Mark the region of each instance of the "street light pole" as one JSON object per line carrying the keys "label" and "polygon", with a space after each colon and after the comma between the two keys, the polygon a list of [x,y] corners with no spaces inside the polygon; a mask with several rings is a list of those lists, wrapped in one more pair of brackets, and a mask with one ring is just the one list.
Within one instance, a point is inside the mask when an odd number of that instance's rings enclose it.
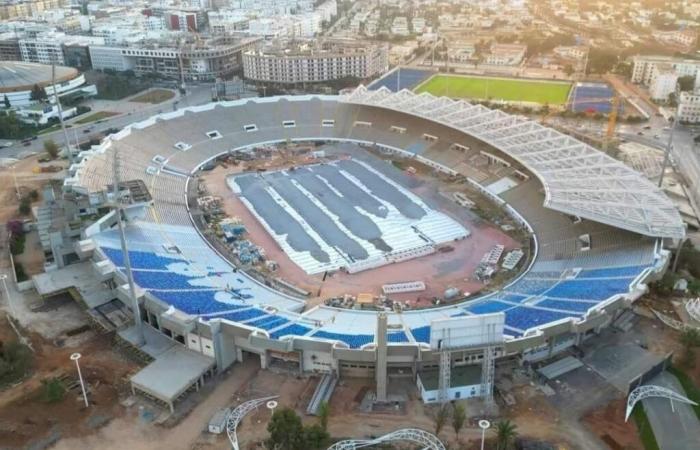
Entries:
{"label": "street light pole", "polygon": [[481,450],[484,450],[485,440],[485,435],[486,431],[490,426],[491,425],[489,421],[484,419],[480,420],[479,420],[478,424],[482,431],[481,442]]}
{"label": "street light pole", "polygon": [[81,372],[79,364],[79,360],[82,355],[78,352],[71,354],[70,359],[75,362],[78,374],[84,401],[86,407],[89,407],[89,404],[83,378]]}
{"label": "street light pole", "polygon": [[12,302],[6,280],[7,280],[8,275],[6,274],[0,274],[0,280],[2,280],[3,285],[5,294],[12,317],[16,319],[17,315],[14,309],[14,306]]}
{"label": "street light pole", "polygon": [[10,166],[10,167],[12,171],[14,185],[16,193],[16,195],[18,200],[22,198],[21,197],[17,181],[16,172],[16,166],[14,165]]}

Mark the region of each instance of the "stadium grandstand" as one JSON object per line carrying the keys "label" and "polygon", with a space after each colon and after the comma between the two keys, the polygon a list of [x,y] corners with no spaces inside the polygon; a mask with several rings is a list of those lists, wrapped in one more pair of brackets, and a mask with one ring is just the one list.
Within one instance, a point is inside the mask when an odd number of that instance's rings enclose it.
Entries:
{"label": "stadium grandstand", "polygon": [[[652,183],[622,163],[577,140],[522,117],[462,101],[382,87],[371,90],[361,86],[347,96],[309,95],[246,99],[185,108],[130,125],[91,150],[82,152],[63,188],[82,195],[105,191],[117,171],[122,180],[144,180],[153,201],[130,207],[124,228],[136,292],[145,326],[215,359],[218,371],[247,356],[259,355],[263,369],[278,359],[297,365],[300,372],[317,371],[346,376],[370,376],[380,369],[375,357],[377,341],[387,341],[388,371],[407,370],[412,373],[437,364],[438,356],[431,344],[431,327],[441,319],[503,313],[505,321],[499,355],[517,355],[531,362],[564,350],[608,325],[647,290],[646,283],[664,274],[669,254],[663,245],[684,237],[684,225],[672,202]],[[220,156],[261,145],[293,141],[354,142],[418,160],[445,174],[462,177],[508,211],[532,236],[534,255],[526,271],[499,291],[433,308],[387,313],[386,338],[376,336],[378,312],[319,306],[307,309],[304,300],[261,284],[218,253],[194,225],[188,204],[188,187],[202,166]],[[128,306],[127,273],[113,212],[85,231],[76,251]],[[487,158],[502,169],[497,176],[476,179],[468,165],[479,158]],[[508,177],[519,181],[495,193],[483,187]],[[476,141],[490,145],[489,154],[471,148]],[[466,357],[477,349],[463,349],[461,361],[479,362]],[[391,132],[392,127],[401,127],[402,133]]]}

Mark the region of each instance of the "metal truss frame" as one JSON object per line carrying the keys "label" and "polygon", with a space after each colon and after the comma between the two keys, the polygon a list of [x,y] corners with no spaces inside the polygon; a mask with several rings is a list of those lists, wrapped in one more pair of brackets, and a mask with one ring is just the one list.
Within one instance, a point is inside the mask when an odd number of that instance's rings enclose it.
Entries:
{"label": "metal truss frame", "polygon": [[280,396],[272,396],[250,400],[243,403],[238,406],[230,412],[226,420],[226,432],[232,447],[235,450],[239,450],[237,435],[236,431],[239,424],[247,414],[256,409],[261,405],[266,403],[279,397]]}
{"label": "metal truss frame", "polygon": [[644,385],[633,390],[628,396],[625,417],[625,422],[627,422],[635,406],[638,402],[647,398],[656,397],[668,398],[671,402],[675,401],[696,406],[697,403],[681,395],[670,389],[664,387],[653,385]]}
{"label": "metal truss frame", "polygon": [[659,312],[652,308],[650,308],[654,315],[663,323],[667,326],[676,330],[681,331],[687,326],[684,323],[673,318],[669,316]]}
{"label": "metal truss frame", "polygon": [[445,450],[446,448],[442,442],[433,434],[420,429],[408,428],[398,430],[383,436],[370,440],[346,440],[338,442],[329,447],[328,450],[353,450],[379,444],[391,442],[406,441],[417,444],[419,448],[426,450]]}
{"label": "metal truss frame", "polygon": [[437,97],[427,93],[417,94],[405,89],[396,93],[384,87],[371,92],[361,85],[351,93],[340,98],[342,102],[390,109],[436,122],[461,131],[489,144],[514,158],[538,177],[545,190],[544,206],[565,213],[654,237],[681,238],[685,236],[685,229],[679,213],[673,203],[662,191],[646,178],[621,162],[576,139],[527,119],[466,102]]}
{"label": "metal truss frame", "polygon": [[694,299],[688,300],[685,304],[685,308],[690,317],[696,321],[700,322],[700,297]]}

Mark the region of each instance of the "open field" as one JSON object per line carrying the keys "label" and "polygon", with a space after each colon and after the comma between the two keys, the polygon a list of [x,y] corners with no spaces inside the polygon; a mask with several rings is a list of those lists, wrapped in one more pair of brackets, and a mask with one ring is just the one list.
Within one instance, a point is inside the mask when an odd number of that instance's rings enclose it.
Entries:
{"label": "open field", "polygon": [[147,103],[156,104],[172,99],[175,95],[175,93],[169,90],[163,89],[153,89],[132,99],[128,100],[132,102]]}
{"label": "open field", "polygon": [[416,93],[428,92],[437,96],[446,96],[456,98],[464,98],[484,100],[488,99],[523,102],[546,103],[554,105],[560,105],[566,103],[571,87],[571,83],[515,79],[463,76],[445,75],[435,75],[415,88]]}
{"label": "open field", "polygon": [[76,120],[76,124],[84,124],[111,117],[119,114],[115,112],[105,111],[99,111],[94,113]]}

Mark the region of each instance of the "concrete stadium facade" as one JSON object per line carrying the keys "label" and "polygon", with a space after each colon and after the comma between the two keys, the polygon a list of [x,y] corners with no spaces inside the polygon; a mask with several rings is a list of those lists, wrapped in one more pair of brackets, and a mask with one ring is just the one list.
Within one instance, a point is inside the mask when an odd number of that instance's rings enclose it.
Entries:
{"label": "concrete stadium facade", "polygon": [[[141,216],[126,227],[161,227],[167,233],[166,226],[195,228],[188,204],[188,187],[200,167],[223,154],[267,144],[294,141],[352,142],[414,159],[448,175],[461,177],[497,203],[531,233],[533,257],[528,267],[502,291],[510,292],[534,273],[559,272],[553,286],[567,283],[567,277],[594,272],[599,268],[638,267],[625,290],[600,300],[587,299],[591,308],[567,318],[561,311],[554,321],[545,318],[525,330],[514,325],[497,351],[497,357],[515,356],[532,361],[544,359],[577,344],[615,320],[620,314],[647,291],[646,283],[663,275],[670,256],[663,243],[683,237],[683,225],[669,200],[642,176],[575,140],[525,120],[463,102],[406,92],[375,94],[360,88],[347,96],[309,96],[258,98],[193,107],[159,115],[129,126],[81,156],[81,161],[72,167],[63,189],[86,194],[104,190],[111,179],[114,153],[131,150],[128,163],[119,165],[122,179],[142,179],[151,190],[153,202],[134,215]],[[278,335],[261,328],[214,315],[180,314],[154,290],[142,287],[136,292],[145,322],[191,349],[214,358],[218,371],[253,355],[260,358],[263,369],[278,360],[295,366],[299,372],[333,372],[340,376],[374,377],[377,358],[376,336],[359,346],[330,336],[345,336],[337,327],[344,321],[359,323],[356,333],[374,335],[378,313],[318,307],[305,311],[304,301],[283,298],[276,306],[265,305],[266,299],[251,299],[265,312],[314,329],[302,335]],[[408,335],[406,341],[390,343],[387,350],[388,377],[410,374],[415,378],[419,371],[438,367],[438,353],[417,336],[419,328],[424,332],[431,320],[463,314],[477,314],[468,309],[504,296],[501,291],[434,309],[389,313],[389,323]],[[92,259],[94,269],[125,304],[130,304],[126,276],[102,249],[99,236],[114,226],[113,214],[89,228],[75,248],[80,259]],[[497,196],[461,168],[469,165],[464,153],[485,157],[522,181],[518,188]],[[521,145],[561,148],[560,160],[582,161],[581,167],[569,164],[558,172],[548,161],[520,152],[516,144],[501,145],[497,139],[535,136]],[[523,304],[512,304],[508,311],[554,312],[538,305],[546,294],[522,294]],[[452,353],[452,365],[480,364],[484,349],[472,348]],[[580,170],[586,175],[589,195],[566,206],[564,196],[581,187],[573,173]],[[579,238],[583,233],[593,237],[592,249],[580,249]],[[206,137],[214,129],[222,136],[214,140]],[[572,181],[570,190],[562,183],[567,173]],[[625,183],[637,192],[635,200],[631,198]],[[629,207],[627,223],[619,213]],[[636,217],[654,217],[648,225]],[[423,113],[411,112],[410,104],[415,104]],[[477,114],[462,117],[459,113],[469,110]],[[599,173],[591,166],[592,159],[600,165]],[[460,120],[456,125],[447,119],[451,116]],[[504,134],[499,138],[493,133],[500,130]]]}

